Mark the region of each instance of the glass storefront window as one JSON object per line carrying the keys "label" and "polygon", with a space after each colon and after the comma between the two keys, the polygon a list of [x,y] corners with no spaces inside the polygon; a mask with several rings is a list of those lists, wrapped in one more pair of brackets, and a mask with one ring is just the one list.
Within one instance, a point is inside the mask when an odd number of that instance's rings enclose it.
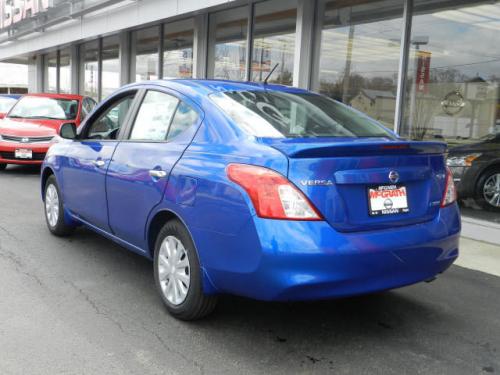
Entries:
{"label": "glass storefront window", "polygon": [[48,54],[44,58],[44,88],[46,92],[55,93],[57,92],[57,50]]}
{"label": "glass storefront window", "polygon": [[251,81],[263,81],[276,64],[278,65],[274,72],[269,78],[268,82],[288,85],[292,85],[294,64],[296,22],[297,12],[297,0],[289,0],[285,1],[268,1],[256,4],[254,12],[253,41],[251,68]]}
{"label": "glass storefront window", "polygon": [[118,36],[110,36],[112,37],[103,38],[102,43],[102,90],[101,99],[106,97],[120,87],[120,72],[119,49],[119,40]]}
{"label": "glass storefront window", "polygon": [[71,93],[71,60],[70,49],[64,49],[60,51],[59,64],[59,75],[60,79],[59,86],[59,93]]}
{"label": "glass storefront window", "polygon": [[211,36],[208,63],[209,63],[208,76],[218,79],[239,80],[245,80],[246,70],[247,40],[248,14],[248,7],[241,7],[211,14],[209,23],[210,27],[209,35]]}
{"label": "glass storefront window", "polygon": [[99,50],[99,44],[97,40],[88,42],[81,45],[80,49],[81,63],[81,67],[80,71],[81,75],[80,80],[80,85],[83,95],[91,97],[97,101],[99,100],[99,90],[98,86],[99,76],[98,70]]}
{"label": "glass storefront window", "polygon": [[159,26],[149,28],[140,30],[132,33],[132,56],[135,56],[133,63],[135,67],[132,71],[132,78],[137,82],[148,80],[156,80],[159,76],[158,70],[159,66],[159,47],[160,45]]}
{"label": "glass storefront window", "polygon": [[163,63],[163,78],[191,78],[193,75],[193,52],[194,30],[194,23],[193,19],[189,19],[166,24],[164,27],[164,40]]}
{"label": "glass storefront window", "polygon": [[404,136],[418,140],[434,140],[445,141],[449,147],[448,163],[452,170],[459,194],[463,201],[463,213],[500,222],[500,164],[492,161],[500,159],[500,60],[496,52],[500,39],[500,2],[466,6],[454,4],[444,9],[442,1],[420,0],[415,2],[407,78],[407,89],[405,97],[404,119],[400,133]]}
{"label": "glass storefront window", "polygon": [[319,58],[317,62],[319,70],[314,87],[322,93],[357,109],[378,120],[389,128],[393,128],[396,102],[397,80],[401,38],[403,27],[403,1],[397,0],[365,1],[348,2],[335,0],[321,3],[318,18],[322,20],[322,27]]}

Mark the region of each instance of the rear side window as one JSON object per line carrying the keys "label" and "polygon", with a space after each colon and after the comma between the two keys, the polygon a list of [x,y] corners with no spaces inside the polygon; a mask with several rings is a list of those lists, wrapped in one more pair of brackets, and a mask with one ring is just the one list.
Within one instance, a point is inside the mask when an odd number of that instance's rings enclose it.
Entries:
{"label": "rear side window", "polygon": [[180,102],[169,130],[167,140],[171,140],[180,134],[191,126],[198,122],[198,115],[196,111],[187,104],[183,102]]}
{"label": "rear side window", "polygon": [[392,134],[379,123],[352,109],[342,104],[320,95],[267,90],[233,91],[211,94],[211,98],[234,122],[251,135],[262,137],[284,138],[295,137],[378,137],[395,138]]}
{"label": "rear side window", "polygon": [[129,139],[131,140],[154,141],[169,141],[173,139],[198,121],[198,115],[196,111],[187,104],[173,96],[162,92],[154,91],[147,91],[137,115]]}
{"label": "rear side window", "polygon": [[171,95],[156,91],[148,91],[145,96],[137,115],[135,121],[130,138],[132,140],[166,141],[168,130],[173,118],[179,103],[178,99]]}

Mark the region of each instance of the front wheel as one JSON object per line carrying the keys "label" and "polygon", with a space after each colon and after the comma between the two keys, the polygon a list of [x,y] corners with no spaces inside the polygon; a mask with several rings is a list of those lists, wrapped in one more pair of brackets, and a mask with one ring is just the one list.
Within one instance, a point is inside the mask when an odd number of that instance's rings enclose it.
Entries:
{"label": "front wheel", "polygon": [[170,314],[179,319],[188,321],[202,318],[214,310],[217,298],[203,293],[200,263],[191,237],[184,225],[178,220],[169,220],[160,231],[155,244],[154,271],[156,286],[159,293]]}
{"label": "front wheel", "polygon": [[67,225],[64,220],[64,211],[62,198],[55,176],[51,175],[47,180],[44,192],[44,203],[46,223],[50,232],[57,236],[67,236],[73,232],[74,227]]}
{"label": "front wheel", "polygon": [[500,211],[500,167],[495,168],[495,169],[488,171],[481,176],[478,182],[477,195],[478,196],[477,203],[487,210],[494,211]]}
{"label": "front wheel", "polygon": [[0,164],[0,171],[2,171],[6,169],[7,165],[8,164]]}

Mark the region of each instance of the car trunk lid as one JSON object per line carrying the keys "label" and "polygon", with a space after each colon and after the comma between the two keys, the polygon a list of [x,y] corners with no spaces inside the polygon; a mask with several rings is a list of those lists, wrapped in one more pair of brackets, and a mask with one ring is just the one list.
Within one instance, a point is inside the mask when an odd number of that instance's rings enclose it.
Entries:
{"label": "car trunk lid", "polygon": [[440,203],[444,189],[446,173],[444,159],[447,145],[436,142],[414,142],[381,138],[335,139],[302,138],[298,139],[268,139],[261,140],[285,154],[289,159],[288,177],[310,200],[333,227],[337,230],[346,232],[363,231],[415,224],[431,220],[438,214]]}

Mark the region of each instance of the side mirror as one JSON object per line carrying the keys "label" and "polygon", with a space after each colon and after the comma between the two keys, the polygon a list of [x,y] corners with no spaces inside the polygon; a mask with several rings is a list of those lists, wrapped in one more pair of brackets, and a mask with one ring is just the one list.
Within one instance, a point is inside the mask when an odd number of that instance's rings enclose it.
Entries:
{"label": "side mirror", "polygon": [[65,123],[61,126],[60,131],[60,137],[64,139],[75,139],[77,135],[76,125],[73,123]]}

